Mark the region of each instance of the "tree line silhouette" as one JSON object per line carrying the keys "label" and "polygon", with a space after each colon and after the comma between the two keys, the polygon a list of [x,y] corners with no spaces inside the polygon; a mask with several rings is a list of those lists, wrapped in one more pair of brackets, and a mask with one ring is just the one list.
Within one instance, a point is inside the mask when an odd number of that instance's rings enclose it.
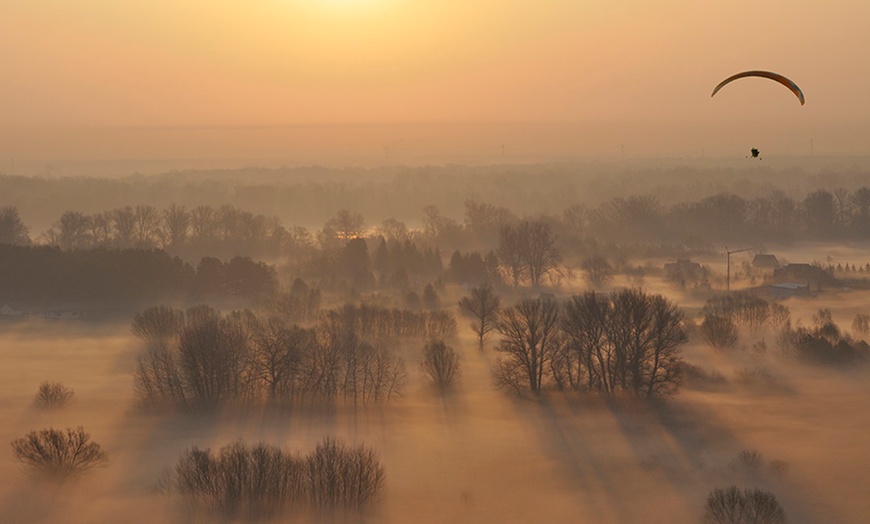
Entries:
{"label": "tree line silhouette", "polygon": [[23,246],[6,244],[0,246],[0,257],[3,261],[3,269],[0,273],[0,297],[13,304],[34,305],[73,303],[90,307],[99,304],[132,305],[156,301],[179,300],[248,299],[273,294],[277,288],[275,272],[271,267],[246,257],[235,257],[226,262],[210,257],[203,258],[195,267],[161,250],[135,249],[100,249],[65,251],[53,246]]}
{"label": "tree line silhouette", "polygon": [[446,312],[420,312],[347,304],[337,309],[322,311],[313,327],[303,327],[274,312],[256,314],[248,310],[223,314],[208,306],[195,306],[184,311],[165,306],[154,306],[137,313],[132,320],[132,331],[147,344],[137,360],[134,385],[138,400],[143,406],[206,410],[222,405],[266,401],[287,404],[309,401],[363,403],[386,401],[401,395],[406,379],[405,364],[390,350],[406,340],[442,340],[456,337],[456,321]]}

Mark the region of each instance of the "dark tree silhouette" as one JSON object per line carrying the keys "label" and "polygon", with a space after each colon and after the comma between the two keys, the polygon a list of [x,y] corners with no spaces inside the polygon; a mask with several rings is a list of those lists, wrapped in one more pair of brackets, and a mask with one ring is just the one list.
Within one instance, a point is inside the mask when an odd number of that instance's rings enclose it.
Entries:
{"label": "dark tree silhouette", "polygon": [[557,301],[546,299],[524,299],[518,304],[502,311],[497,326],[502,338],[496,348],[500,355],[496,364],[495,374],[496,384],[519,394],[527,390],[536,395],[540,394],[560,347],[559,323],[560,311]]}
{"label": "dark tree silhouette", "polygon": [[24,437],[15,440],[11,443],[16,459],[37,471],[42,473],[64,477],[77,474],[107,463],[107,454],[101,450],[100,445],[90,440],[90,435],[81,427],[74,429],[69,428],[64,431],[50,428],[39,431],[32,431]]}
{"label": "dark tree silhouette", "polygon": [[496,293],[493,286],[487,283],[473,288],[469,297],[463,297],[459,302],[459,306],[461,310],[473,318],[471,325],[477,335],[480,350],[483,350],[486,339],[491,331],[496,329],[498,315],[500,308],[500,299]]}
{"label": "dark tree silhouette", "polygon": [[64,406],[70,401],[74,394],[73,390],[65,386],[59,382],[45,381],[39,387],[34,400],[35,405],[44,409],[59,408]]}
{"label": "dark tree silhouette", "polygon": [[612,269],[607,259],[601,255],[591,255],[583,260],[581,267],[587,282],[592,286],[600,286],[609,281],[612,276]]}
{"label": "dark tree silhouette", "polygon": [[681,376],[680,347],[688,340],[683,325],[683,315],[676,306],[660,295],[648,295],[639,290],[622,290],[607,297],[591,292],[573,298],[566,304],[562,324],[566,339],[559,365],[554,367],[557,382],[576,388],[584,388],[608,394],[625,391],[641,397],[651,398],[672,394],[679,388]]}
{"label": "dark tree silhouette", "polygon": [[709,313],[705,315],[701,328],[702,332],[707,343],[717,350],[728,349],[734,348],[738,340],[738,332],[737,327],[732,319],[727,316],[720,316]]}
{"label": "dark tree silhouette", "polygon": [[459,358],[455,351],[440,340],[434,340],[425,345],[423,351],[423,358],[420,365],[421,371],[425,376],[431,380],[434,385],[443,390],[452,386],[460,374],[460,369]]}
{"label": "dark tree silhouette", "polygon": [[0,208],[0,244],[6,244],[27,245],[31,242],[28,234],[29,230],[21,221],[17,208],[9,206]]}
{"label": "dark tree silhouette", "polygon": [[786,520],[786,514],[773,493],[755,488],[746,488],[741,490],[736,486],[730,486],[729,488],[712,490],[707,499],[703,521],[707,524],[784,524]]}

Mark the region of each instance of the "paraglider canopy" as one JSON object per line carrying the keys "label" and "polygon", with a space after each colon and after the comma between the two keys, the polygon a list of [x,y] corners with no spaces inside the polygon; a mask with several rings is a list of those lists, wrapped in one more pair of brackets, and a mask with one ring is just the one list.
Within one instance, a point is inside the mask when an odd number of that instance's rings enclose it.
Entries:
{"label": "paraglider canopy", "polygon": [[792,81],[784,76],[774,72],[753,70],[738,73],[727,78],[718,84],[712,92],[711,97],[715,96],[719,90],[729,83],[735,80],[746,77],[761,77],[773,80],[783,85],[791,91],[799,100],[802,106],[805,104],[805,98],[800,88]]}

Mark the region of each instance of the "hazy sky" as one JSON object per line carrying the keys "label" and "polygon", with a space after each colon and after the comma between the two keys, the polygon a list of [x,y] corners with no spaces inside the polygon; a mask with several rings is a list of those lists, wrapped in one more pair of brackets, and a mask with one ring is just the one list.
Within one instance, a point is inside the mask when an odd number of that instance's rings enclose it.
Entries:
{"label": "hazy sky", "polygon": [[[867,58],[870,3],[864,0],[339,0],[148,0],[0,0],[0,125],[5,127],[108,126],[239,126],[368,123],[491,122],[556,122],[654,127],[658,135],[670,128],[692,137],[694,127],[741,126],[770,129],[783,124],[802,142],[814,137],[832,150],[860,150],[868,140],[870,62]],[[759,79],[742,80],[709,99],[712,88],[724,77],[744,69],[769,69],[791,76],[805,91],[808,103],[803,107],[780,85]],[[850,135],[849,145],[832,143]]]}

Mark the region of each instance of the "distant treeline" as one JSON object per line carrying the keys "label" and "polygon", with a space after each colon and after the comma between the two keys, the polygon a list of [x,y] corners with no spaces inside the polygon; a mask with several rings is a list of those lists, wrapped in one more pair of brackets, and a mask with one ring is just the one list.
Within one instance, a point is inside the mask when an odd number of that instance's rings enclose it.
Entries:
{"label": "distant treeline", "polygon": [[274,270],[268,266],[245,257],[236,257],[225,263],[215,258],[204,257],[195,267],[160,250],[136,249],[98,249],[65,251],[53,246],[21,246],[0,244],[0,259],[2,263],[0,274],[0,300],[19,306],[53,303],[72,303],[83,305],[98,303],[115,303],[134,304],[159,300],[221,300],[253,297],[272,294],[277,288]]}
{"label": "distant treeline", "polygon": [[[668,207],[649,195],[614,198],[592,209],[576,202],[558,213],[521,217],[510,209],[471,199],[466,200],[462,223],[445,215],[432,204],[422,209],[421,227],[413,228],[393,217],[371,226],[360,213],[343,208],[314,232],[300,226],[285,227],[278,220],[225,205],[215,208],[203,205],[190,209],[174,204],[161,210],[148,205],[128,206],[90,215],[67,210],[36,243],[57,248],[53,251],[33,250],[31,268],[50,267],[52,257],[69,257],[72,267],[57,272],[74,279],[70,282],[55,276],[44,279],[73,288],[84,281],[80,273],[101,272],[110,259],[121,265],[106,269],[108,275],[128,273],[128,267],[138,267],[112,251],[165,249],[163,262],[141,262],[146,265],[163,275],[183,275],[164,278],[164,285],[125,284],[120,276],[102,292],[127,297],[137,296],[136,285],[149,297],[167,288],[177,293],[200,293],[214,286],[199,283],[200,267],[192,271],[198,276],[185,279],[184,262],[198,261],[206,272],[216,258],[228,260],[240,257],[272,261],[282,266],[282,274],[300,277],[326,291],[361,292],[388,287],[406,295],[410,306],[421,301],[420,293],[428,293],[430,308],[434,303],[432,284],[451,282],[474,285],[486,282],[538,287],[561,280],[565,266],[582,269],[593,282],[602,280],[601,271],[631,271],[629,257],[657,255],[685,257],[696,251],[712,251],[712,243],[756,243],[810,240],[870,240],[870,186],[853,190],[815,190],[799,201],[777,191],[748,200],[728,192]],[[15,207],[0,208],[0,244],[29,245],[34,243]],[[241,296],[260,294],[269,285],[232,277],[218,293]],[[32,289],[36,296],[47,297],[38,289],[58,290],[60,296],[83,296],[56,286],[33,282],[35,274],[12,297],[24,297],[24,289]]]}
{"label": "distant treeline", "polygon": [[738,241],[772,242],[806,240],[870,239],[870,186],[851,191],[841,188],[832,191],[818,189],[797,200],[776,189],[763,196],[748,198],[725,192],[668,206],[651,194],[613,198],[593,207],[581,198],[563,208],[535,215],[474,199],[466,199],[461,223],[431,204],[419,208],[416,228],[392,217],[375,224],[367,224],[357,205],[339,210],[314,231],[300,225],[286,226],[277,218],[245,211],[231,205],[187,207],[173,203],[162,210],[150,205],[127,206],[89,214],[73,210],[62,213],[49,229],[34,238],[14,207],[5,206],[0,214],[0,242],[24,244],[34,242],[58,246],[66,250],[99,247],[161,247],[181,256],[242,254],[255,257],[278,256],[340,246],[347,238],[377,237],[447,250],[496,247],[500,226],[517,223],[524,217],[550,224],[560,241],[559,248],[565,254],[589,249],[589,243],[658,243],[692,245]]}
{"label": "distant treeline", "polygon": [[811,188],[844,188],[853,191],[867,184],[867,159],[814,157],[773,162],[748,162],[741,156],[732,160],[692,159],[649,161],[627,159],[623,162],[576,162],[511,165],[386,166],[379,168],[331,168],[319,167],[222,169],[174,171],[152,176],[137,175],[115,178],[77,177],[33,177],[0,175],[0,206],[16,205],[36,231],[43,231],[67,209],[91,214],[115,207],[148,205],[163,209],[174,203],[191,209],[204,204],[216,208],[226,204],[279,218],[283,223],[314,227],[326,221],[342,208],[354,209],[376,224],[390,217],[418,226],[421,208],[435,204],[447,216],[460,218],[465,199],[483,200],[498,207],[506,207],[525,217],[567,208],[577,202],[593,208],[616,197],[631,195],[651,195],[667,207],[725,192],[750,200],[777,189],[794,199],[801,200]]}

